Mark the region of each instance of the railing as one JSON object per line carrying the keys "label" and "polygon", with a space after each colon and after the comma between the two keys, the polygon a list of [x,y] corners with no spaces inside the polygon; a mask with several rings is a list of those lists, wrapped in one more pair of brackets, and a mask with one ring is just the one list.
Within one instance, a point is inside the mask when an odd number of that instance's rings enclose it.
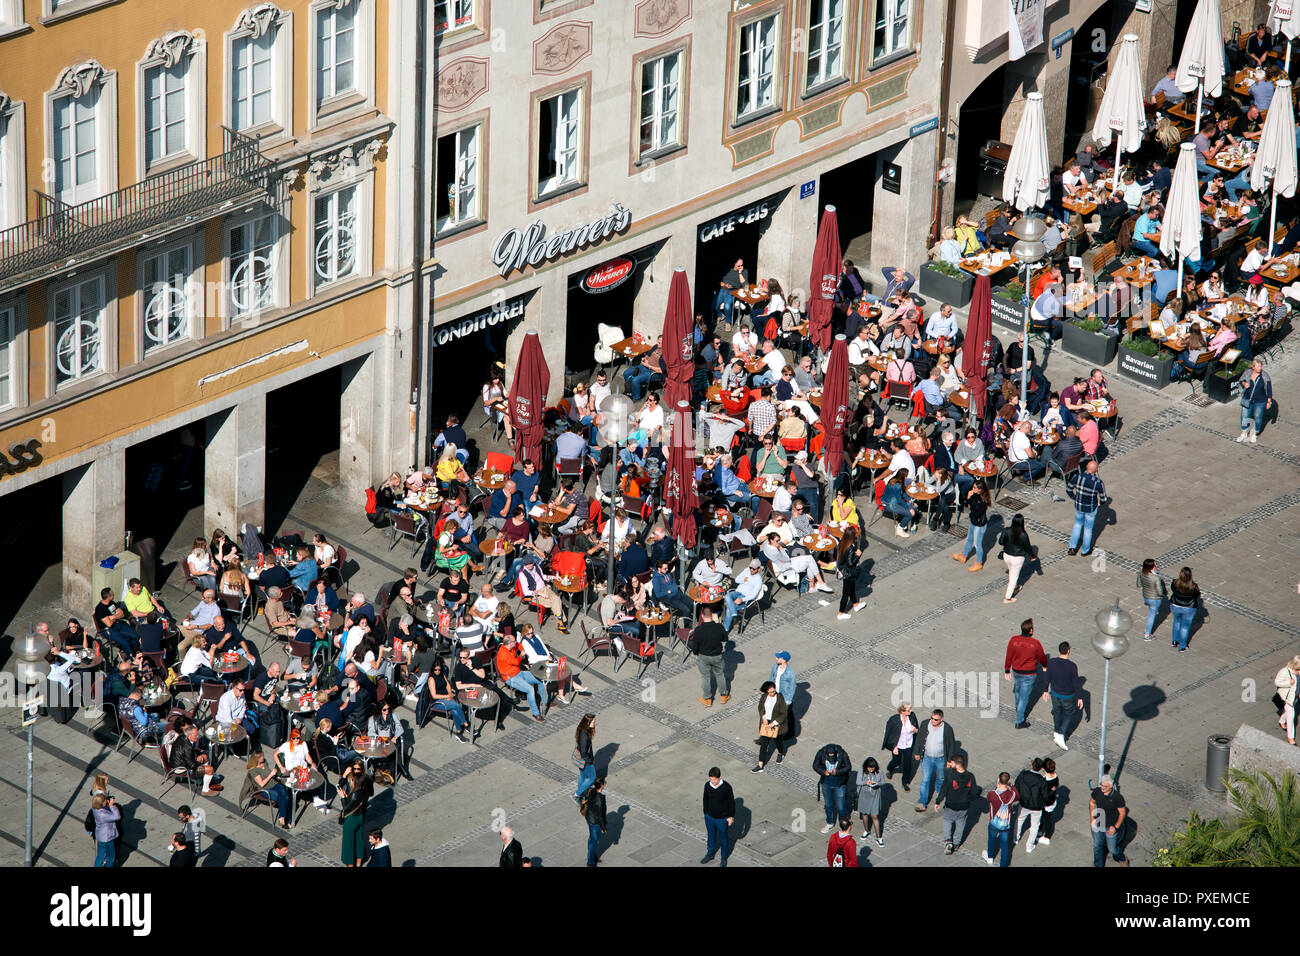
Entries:
{"label": "railing", "polygon": [[96,259],[119,252],[138,242],[146,234],[188,221],[201,222],[238,202],[269,195],[272,164],[262,155],[258,141],[224,127],[225,149],[222,154],[159,174],[84,203],[70,205],[37,191],[40,202],[40,217],[0,232],[0,292],[32,280],[55,265],[77,260],[91,252]]}

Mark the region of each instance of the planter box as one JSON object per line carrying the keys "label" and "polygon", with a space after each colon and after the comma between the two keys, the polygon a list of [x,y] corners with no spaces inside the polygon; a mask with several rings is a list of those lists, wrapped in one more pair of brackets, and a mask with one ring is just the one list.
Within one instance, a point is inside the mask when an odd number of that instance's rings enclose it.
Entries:
{"label": "planter box", "polygon": [[1015,331],[1023,330],[1025,312],[1023,306],[1018,302],[1014,303],[995,294],[991,298],[991,315],[993,324]]}
{"label": "planter box", "polygon": [[1118,372],[1125,377],[1142,383],[1156,389],[1162,389],[1170,384],[1170,376],[1175,356],[1168,350],[1163,350],[1156,356],[1150,357],[1142,353],[1131,350],[1121,345],[1118,350]]}
{"label": "planter box", "polygon": [[1239,377],[1235,376],[1226,378],[1210,372],[1206,376],[1203,387],[1203,392],[1207,395],[1221,403],[1230,403],[1238,400],[1240,392]]}
{"label": "planter box", "polygon": [[964,307],[969,304],[972,295],[975,280],[973,276],[963,272],[960,277],[954,277],[943,274],[928,264],[921,268],[919,278],[920,293],[928,298],[932,297],[957,308]]}
{"label": "planter box", "polygon": [[1075,322],[1067,321],[1063,323],[1062,347],[1065,352],[1096,367],[1104,367],[1114,360],[1118,350],[1119,334],[1108,335],[1085,331]]}

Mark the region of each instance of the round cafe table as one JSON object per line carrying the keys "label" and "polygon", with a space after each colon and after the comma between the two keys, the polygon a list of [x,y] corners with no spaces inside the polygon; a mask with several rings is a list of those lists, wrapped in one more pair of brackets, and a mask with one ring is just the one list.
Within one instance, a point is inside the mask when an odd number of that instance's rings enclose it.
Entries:
{"label": "round cafe table", "polygon": [[915,483],[910,483],[905,486],[905,492],[909,497],[918,502],[930,501],[938,497],[938,492]]}
{"label": "round cafe table", "polygon": [[711,403],[716,404],[720,404],[723,399],[723,390],[721,386],[717,385],[710,385],[706,391],[706,400]]}
{"label": "round cafe table", "polygon": [[475,483],[482,489],[493,491],[503,488],[505,483],[509,476],[503,473],[497,472],[489,472],[485,470],[481,470],[474,478]]}
{"label": "round cafe table", "polygon": [[[242,724],[220,725],[220,728],[224,730],[224,740],[220,739],[219,727],[214,723],[209,725],[204,732],[211,748],[221,748],[224,755],[233,746],[247,741],[248,735]],[[219,761],[212,759],[214,770]]]}
{"label": "round cafe table", "polygon": [[281,697],[280,702],[283,708],[287,713],[297,715],[314,713],[319,708],[319,702],[315,695],[305,698],[298,694]]}
{"label": "round cafe table", "polygon": [[897,439],[905,443],[915,437],[917,433],[909,424],[905,423],[898,424],[890,423],[882,437],[886,440]]}
{"label": "round cafe table", "polygon": [[731,295],[739,302],[743,303],[751,307],[769,301],[770,295],[755,286],[744,286],[740,288],[729,290]]}
{"label": "round cafe table", "polygon": [[[939,355],[938,340],[928,340],[923,343],[923,347],[926,352],[931,355]],[[956,350],[951,340],[945,342],[943,354],[951,354]]]}
{"label": "round cafe table", "polygon": [[249,663],[246,657],[241,656],[235,661],[231,662],[219,661],[215,661],[213,669],[219,674],[223,676],[229,676],[241,672],[249,667]]}
{"label": "round cafe table", "polygon": [[584,575],[554,575],[550,582],[550,586],[560,594],[562,601],[570,600],[577,596],[581,608],[580,613],[586,614],[588,584]]}
{"label": "round cafe table", "polygon": [[568,520],[572,512],[548,505],[540,506],[540,513],[535,515],[531,515],[539,524],[556,525],[561,524]]}
{"label": "round cafe table", "polygon": [[986,461],[982,469],[976,469],[971,462],[964,463],[963,468],[969,475],[986,479],[994,477],[998,472],[998,467],[996,463],[992,461]]}
{"label": "round cafe table", "polygon": [[1059,431],[1047,432],[1041,431],[1032,437],[1032,442],[1037,445],[1042,446],[1054,446],[1058,444],[1060,439],[1060,435]]}
{"label": "round cafe table", "polygon": [[687,594],[696,606],[697,614],[699,608],[703,606],[710,606],[722,603],[729,588],[726,581],[722,585],[715,586],[714,593],[710,594],[699,582],[692,582],[687,589]]}
{"label": "round cafe table", "polygon": [[102,666],[103,660],[101,648],[97,643],[88,650],[81,648],[78,652],[78,661],[72,666],[72,670],[82,671],[87,670],[97,670]]}
{"label": "round cafe table", "polygon": [[775,494],[782,486],[782,482],[779,476],[772,476],[774,479],[771,483],[765,482],[761,476],[751,481],[751,493],[758,497],[769,499],[773,498]]}
{"label": "round cafe table", "polygon": [[352,746],[357,752],[368,772],[372,761],[386,759],[393,756],[397,753],[399,745],[397,738],[386,738],[372,737],[361,735],[353,739]]}
{"label": "round cafe table", "polygon": [[823,537],[818,533],[806,535],[796,540],[798,544],[814,554],[819,554],[834,550],[838,544],[838,540],[833,536],[829,534]]}
{"label": "round cafe table", "polygon": [[948,401],[954,406],[963,409],[969,409],[971,399],[969,391],[965,389],[959,389],[952,392],[948,397]]}
{"label": "round cafe table", "polygon": [[814,388],[809,390],[806,397],[809,404],[815,407],[820,408],[822,400],[823,390],[820,388]]}
{"label": "round cafe table", "polygon": [[854,465],[874,471],[883,469],[889,466],[891,460],[891,456],[881,451],[871,451],[864,449],[855,461]]}
{"label": "round cafe table", "polygon": [[866,360],[867,364],[873,369],[883,374],[887,369],[889,360],[884,355],[871,355]]}
{"label": "round cafe table", "polygon": [[728,511],[726,520],[719,520],[714,511],[715,516],[710,519],[710,524],[719,529],[730,529],[734,527],[735,521],[734,515]]}
{"label": "round cafe table", "polygon": [[1092,416],[1097,422],[1100,429],[1111,425],[1115,429],[1114,434],[1117,438],[1119,429],[1118,408],[1117,402],[1111,400],[1104,410],[1098,410],[1092,403],[1087,406]]}
{"label": "round cafe table", "polygon": [[755,358],[746,362],[744,366],[746,371],[750,374],[760,374],[768,370],[766,365],[760,358]]}
{"label": "round cafe table", "polygon": [[424,513],[436,511],[440,510],[444,500],[441,496],[436,495],[422,496],[417,499],[406,498],[404,502],[408,508]]}
{"label": "round cafe table", "polygon": [[636,613],[636,619],[645,626],[651,641],[657,643],[658,636],[657,632],[659,628],[671,624],[673,613],[671,608],[647,605]]}
{"label": "round cafe table", "polygon": [[[473,698],[467,696],[467,690],[458,691],[456,699],[463,707],[473,712],[474,716],[479,719],[479,726],[474,732],[474,737],[478,737],[487,719],[480,716],[480,712],[491,710],[499,705],[499,696],[495,689],[484,685],[477,685],[477,696]],[[500,729],[500,719],[495,722],[496,730]]]}
{"label": "round cafe table", "polygon": [[146,710],[160,709],[166,707],[171,703],[172,695],[165,687],[160,686],[150,691],[145,691],[140,702]]}
{"label": "round cafe table", "polygon": [[280,776],[280,780],[289,792],[291,804],[289,822],[296,822],[296,801],[299,793],[309,793],[321,787],[325,782],[324,774],[318,770],[310,769],[304,784],[298,785],[296,773],[291,772]]}

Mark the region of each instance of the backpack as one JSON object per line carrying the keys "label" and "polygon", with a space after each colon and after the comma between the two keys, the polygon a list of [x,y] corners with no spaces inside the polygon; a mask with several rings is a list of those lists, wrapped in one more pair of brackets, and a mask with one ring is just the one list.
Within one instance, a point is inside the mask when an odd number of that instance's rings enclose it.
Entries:
{"label": "backpack", "polygon": [[1011,826],[1010,808],[1014,804],[1015,800],[1005,801],[1001,794],[997,794],[999,801],[1001,801],[1001,805],[997,812],[991,816],[990,824],[996,829],[1001,830],[1009,830]]}

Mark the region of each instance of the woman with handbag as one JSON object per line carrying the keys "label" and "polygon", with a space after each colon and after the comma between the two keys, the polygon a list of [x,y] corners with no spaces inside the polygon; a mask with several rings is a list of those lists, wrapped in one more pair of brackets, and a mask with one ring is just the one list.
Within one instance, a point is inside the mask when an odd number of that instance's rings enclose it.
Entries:
{"label": "woman with handbag", "polygon": [[596,717],[591,713],[586,713],[580,721],[575,731],[575,747],[571,758],[580,772],[574,799],[579,802],[592,785],[597,775],[594,763],[594,733]]}
{"label": "woman with handbag", "polygon": [[1277,690],[1274,696],[1274,704],[1281,703],[1282,711],[1278,723],[1286,732],[1289,744],[1295,745],[1297,686],[1300,681],[1300,655],[1296,655],[1280,669],[1275,678],[1274,684]]}
{"label": "woman with handbag", "polygon": [[788,727],[788,707],[784,699],[777,691],[776,684],[768,680],[760,687],[760,699],[758,703],[760,746],[757,764],[751,769],[751,773],[762,773],[767,762],[776,748],[780,739],[785,735]]}
{"label": "woman with handbag", "polygon": [[1170,607],[1173,618],[1173,646],[1177,647],[1180,653],[1185,651],[1190,637],[1190,629],[1202,600],[1199,588],[1194,581],[1190,567],[1183,567],[1170,589]]}
{"label": "woman with handbag", "polygon": [[1033,554],[1033,547],[1026,530],[1023,514],[1018,513],[1013,516],[1010,527],[1002,532],[999,542],[1003,549],[1001,555],[1008,571],[1008,581],[1003,603],[1008,605],[1018,599],[1014,596],[1019,589],[1019,582],[1025,561]]}
{"label": "woman with handbag", "polygon": [[353,763],[340,783],[340,792],[343,801],[339,821],[343,829],[342,838],[341,860],[344,866],[361,867],[365,854],[365,842],[364,819],[371,793],[371,784],[365,773],[363,764],[358,761]]}

